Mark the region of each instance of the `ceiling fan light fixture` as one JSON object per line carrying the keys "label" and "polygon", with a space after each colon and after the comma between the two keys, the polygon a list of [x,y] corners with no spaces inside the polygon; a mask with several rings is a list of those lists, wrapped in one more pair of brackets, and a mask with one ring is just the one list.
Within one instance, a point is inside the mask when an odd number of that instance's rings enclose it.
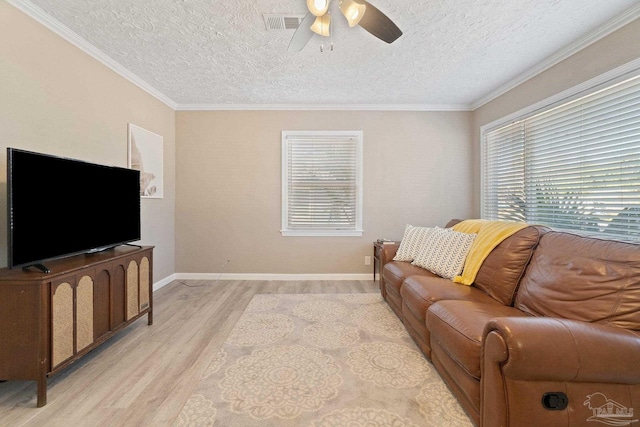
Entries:
{"label": "ceiling fan light fixture", "polygon": [[330,36],[330,24],[331,18],[329,13],[317,17],[314,22],[309,29],[315,33],[326,37]]}
{"label": "ceiling fan light fixture", "polygon": [[358,3],[353,0],[341,0],[339,5],[340,9],[347,20],[350,27],[354,27],[359,23],[363,16],[366,10],[366,5]]}
{"label": "ceiling fan light fixture", "polygon": [[314,15],[319,17],[325,15],[328,10],[330,0],[307,0],[307,6],[309,11]]}

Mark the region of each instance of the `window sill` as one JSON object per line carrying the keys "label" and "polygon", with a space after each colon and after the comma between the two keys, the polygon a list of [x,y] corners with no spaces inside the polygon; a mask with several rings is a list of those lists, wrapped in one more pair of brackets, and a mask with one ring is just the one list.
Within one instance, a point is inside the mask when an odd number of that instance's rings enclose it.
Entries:
{"label": "window sill", "polygon": [[324,237],[361,237],[363,233],[363,230],[281,230],[281,234],[286,237],[295,236],[301,236]]}

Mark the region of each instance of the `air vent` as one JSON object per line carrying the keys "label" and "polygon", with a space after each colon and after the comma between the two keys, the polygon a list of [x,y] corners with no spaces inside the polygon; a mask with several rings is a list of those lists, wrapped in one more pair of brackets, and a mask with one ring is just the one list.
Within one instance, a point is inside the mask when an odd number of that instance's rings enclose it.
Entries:
{"label": "air vent", "polygon": [[303,19],[305,15],[289,14],[263,14],[264,19],[267,30],[284,30],[297,29]]}

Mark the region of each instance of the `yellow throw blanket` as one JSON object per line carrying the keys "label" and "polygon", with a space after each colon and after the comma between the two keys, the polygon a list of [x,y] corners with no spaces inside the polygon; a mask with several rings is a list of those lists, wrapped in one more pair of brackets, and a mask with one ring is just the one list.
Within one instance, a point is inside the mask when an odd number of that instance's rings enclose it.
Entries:
{"label": "yellow throw blanket", "polygon": [[474,281],[478,272],[484,261],[494,248],[507,238],[529,225],[525,223],[505,221],[491,221],[490,220],[465,220],[453,226],[453,230],[464,233],[477,234],[477,236],[472,244],[464,264],[462,275],[454,277],[453,281],[460,284],[471,285]]}

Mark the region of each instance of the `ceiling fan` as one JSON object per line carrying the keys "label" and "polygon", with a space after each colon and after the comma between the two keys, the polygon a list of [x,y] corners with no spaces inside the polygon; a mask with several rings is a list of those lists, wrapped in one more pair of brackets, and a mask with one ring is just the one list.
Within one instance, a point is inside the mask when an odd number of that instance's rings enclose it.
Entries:
{"label": "ceiling fan", "polygon": [[[394,22],[378,9],[365,0],[337,0],[340,9],[350,27],[359,25],[374,36],[388,43],[392,43],[403,34]],[[324,36],[330,36],[331,13],[329,7],[332,0],[306,0],[309,11],[300,24],[293,36],[288,47],[288,51],[299,51],[304,48],[314,33]]]}

